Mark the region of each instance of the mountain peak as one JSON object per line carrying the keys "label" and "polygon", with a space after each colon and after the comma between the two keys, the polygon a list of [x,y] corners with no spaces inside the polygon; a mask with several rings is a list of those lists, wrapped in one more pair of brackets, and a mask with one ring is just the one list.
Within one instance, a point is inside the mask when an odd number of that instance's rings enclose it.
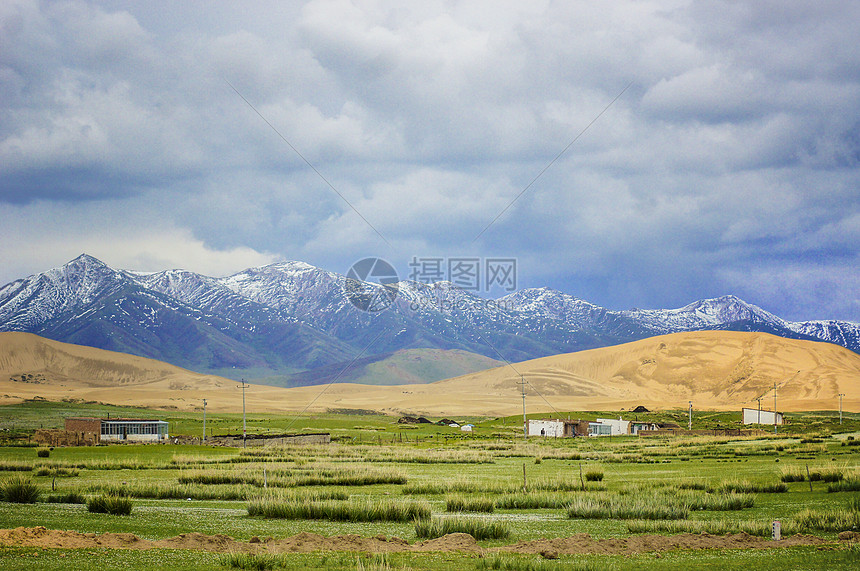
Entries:
{"label": "mountain peak", "polygon": [[66,263],[63,267],[80,266],[88,267],[92,266],[101,268],[108,267],[104,262],[86,253],[82,253],[82,254]]}

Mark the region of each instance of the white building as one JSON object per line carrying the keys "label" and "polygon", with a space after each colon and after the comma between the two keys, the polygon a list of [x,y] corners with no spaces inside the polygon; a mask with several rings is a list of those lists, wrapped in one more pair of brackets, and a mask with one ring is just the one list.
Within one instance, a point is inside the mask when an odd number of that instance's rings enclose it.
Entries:
{"label": "white building", "polygon": [[[601,425],[609,427],[608,435],[614,436],[621,435],[628,435],[630,432],[630,421],[625,421],[620,418],[616,420],[614,419],[603,419],[599,418],[595,421]],[[608,434],[601,430],[600,435]]]}
{"label": "white building", "polygon": [[611,436],[611,425],[605,425],[599,422],[590,422],[588,425],[588,436]]}
{"label": "white building", "polygon": [[743,424],[782,425],[784,424],[784,418],[783,413],[757,409],[747,408],[742,408],[743,418]]}
{"label": "white building", "polygon": [[572,437],[576,436],[576,427],[578,423],[565,420],[535,420],[529,419],[528,424],[527,436],[538,436],[559,438],[562,437]]}

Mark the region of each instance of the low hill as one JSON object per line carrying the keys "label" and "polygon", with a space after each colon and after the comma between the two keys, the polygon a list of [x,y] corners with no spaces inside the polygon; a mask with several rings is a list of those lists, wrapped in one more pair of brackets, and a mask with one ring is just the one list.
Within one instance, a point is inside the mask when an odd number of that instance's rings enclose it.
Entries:
{"label": "low hill", "polygon": [[500,366],[502,362],[485,356],[457,349],[405,349],[389,353],[377,354],[351,361],[338,363],[287,376],[259,378],[255,382],[277,386],[292,387],[324,385],[332,382],[383,385],[425,384]]}
{"label": "low hill", "polygon": [[[414,385],[389,388],[332,386],[318,401],[330,406],[376,408],[383,402],[390,411],[406,410],[417,413],[515,414],[522,406],[519,383],[521,376],[526,379],[527,408],[531,411],[605,410],[629,408],[642,404],[649,408],[686,408],[690,400],[701,409],[737,409],[757,406],[756,398],[762,398],[763,408],[772,408],[775,383],[779,411],[838,409],[838,394],[844,393],[844,410],[860,410],[860,355],[834,344],[787,339],[763,333],[703,331],[670,334],[616,346],[535,359],[421,386]],[[301,401],[317,392],[307,388],[296,388],[294,393]]]}
{"label": "low hill", "polygon": [[[787,339],[760,333],[705,331],[666,335],[617,346],[530,360],[433,383],[393,386],[342,384],[287,389],[251,384],[246,393],[248,410],[259,412],[313,410],[332,408],[361,408],[393,413],[405,412],[432,415],[508,415],[521,411],[520,377],[526,378],[527,409],[531,412],[548,411],[628,409],[641,403],[649,408],[686,407],[689,400],[699,409],[735,409],[756,406],[756,398],[762,398],[764,408],[772,407],[774,382],[777,386],[778,409],[787,411],[837,409],[839,393],[845,394],[843,408],[849,411],[860,411],[860,355],[833,344]],[[212,410],[241,410],[241,391],[234,380],[199,374],[149,359],[56,342],[24,333],[1,333],[0,342],[0,403],[38,396],[50,400],[70,398],[139,406],[196,409],[206,397]]]}
{"label": "low hill", "polygon": [[[24,399],[41,398],[53,401],[71,399],[156,408],[194,409],[202,405],[202,398],[210,399],[214,410],[241,410],[241,393],[235,381],[217,376],[200,374],[159,361],[131,355],[54,341],[28,333],[0,332],[0,403],[16,402]],[[257,389],[254,400],[262,405],[272,397],[268,391]]]}

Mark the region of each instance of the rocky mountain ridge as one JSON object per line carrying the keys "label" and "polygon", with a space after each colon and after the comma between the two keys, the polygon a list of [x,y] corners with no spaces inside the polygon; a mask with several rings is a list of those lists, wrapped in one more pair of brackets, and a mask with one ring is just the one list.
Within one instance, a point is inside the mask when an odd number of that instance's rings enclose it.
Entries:
{"label": "rocky mountain ridge", "polygon": [[860,353],[860,325],[843,321],[789,322],[733,296],[701,300],[678,309],[613,311],[549,288],[523,289],[496,300],[485,299],[445,282],[430,284],[399,282],[397,298],[387,310],[371,314],[354,307],[344,293],[347,277],[300,262],[282,262],[242,271],[224,278],[214,278],[179,269],[148,273],[112,269],[92,256],[82,255],[61,267],[12,282],[0,288],[0,331],[23,331],[62,341],[154,358],[197,371],[237,378],[285,378],[301,372],[301,379],[313,379],[313,369],[324,367],[327,371],[370,356],[414,349],[460,350],[510,362],[625,343],[661,334],[709,329],[768,332],[782,337],[831,342]]}

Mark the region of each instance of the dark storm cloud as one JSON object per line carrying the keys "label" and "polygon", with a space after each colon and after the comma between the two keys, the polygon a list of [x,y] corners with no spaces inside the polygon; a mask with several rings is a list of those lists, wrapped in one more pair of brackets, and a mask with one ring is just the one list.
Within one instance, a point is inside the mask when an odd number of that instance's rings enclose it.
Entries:
{"label": "dark storm cloud", "polygon": [[[380,254],[404,269],[411,255],[508,255],[521,259],[521,285],[550,285],[611,307],[666,307],[713,295],[736,293],[787,318],[860,318],[860,302],[856,300],[860,209],[860,52],[856,48],[857,3],[717,2],[564,2],[372,3],[332,0],[297,3],[39,2],[16,0],[0,5],[0,200],[7,208],[3,219],[43,231],[4,246],[5,280],[61,263],[54,241],[93,248],[84,223],[65,221],[54,205],[81,203],[73,215],[100,221],[107,243],[112,231],[130,237],[109,250],[116,265],[165,263],[194,269],[195,257],[224,272],[276,257],[300,259],[340,272],[358,257]],[[630,88],[482,237],[472,240],[630,82]],[[325,175],[322,181],[256,112]],[[159,249],[165,234],[184,245],[171,254]],[[347,205],[347,201],[387,238],[390,247]],[[255,109],[231,90],[228,80]]]}

